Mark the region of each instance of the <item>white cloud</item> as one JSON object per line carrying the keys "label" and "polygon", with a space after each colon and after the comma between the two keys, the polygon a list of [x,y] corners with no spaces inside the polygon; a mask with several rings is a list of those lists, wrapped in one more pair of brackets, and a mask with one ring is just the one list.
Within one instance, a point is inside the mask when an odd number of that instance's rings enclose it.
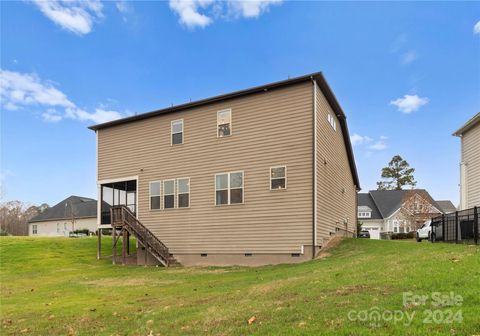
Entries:
{"label": "white cloud", "polygon": [[387,144],[382,140],[378,140],[373,144],[367,147],[370,149],[375,150],[383,150],[387,148]]}
{"label": "white cloud", "polygon": [[47,111],[42,113],[41,115],[44,120],[48,122],[52,122],[52,123],[60,121],[63,119],[62,115],[54,109],[48,109]]}
{"label": "white cloud", "polygon": [[121,118],[122,114],[116,111],[108,110],[101,106],[93,112],[88,112],[76,106],[64,93],[59,90],[49,81],[43,81],[35,74],[26,74],[0,69],[0,99],[2,107],[10,111],[33,107],[47,109],[40,115],[44,120],[50,122],[58,122],[66,118],[83,121],[90,121],[96,123],[101,123]]}
{"label": "white cloud", "polygon": [[214,1],[210,0],[170,0],[169,5],[172,10],[180,16],[180,22],[189,28],[200,27],[204,27],[208,25],[212,22],[211,18],[205,15],[200,13],[199,10],[209,6]]}
{"label": "white cloud", "polygon": [[412,62],[418,58],[418,57],[417,53],[413,50],[409,50],[409,51],[403,54],[402,54],[400,59],[402,64],[406,65]]}
{"label": "white cloud", "polygon": [[205,27],[212,23],[215,18],[224,17],[243,18],[255,18],[268,10],[271,5],[280,4],[283,0],[228,0],[224,1],[218,0],[169,0],[169,7],[179,16],[180,23],[191,29],[197,27]]}
{"label": "white cloud", "polygon": [[366,153],[367,156],[371,156],[372,154],[371,150],[377,150],[375,151],[386,149],[387,147],[386,140],[389,138],[383,135],[378,138],[380,139],[376,141],[368,136],[363,136],[356,133],[352,134],[350,138],[352,145],[357,147],[365,145],[363,148],[369,149]]}
{"label": "white cloud", "polygon": [[399,98],[390,102],[390,105],[394,105],[397,106],[398,110],[404,113],[408,114],[412,112],[416,111],[421,107],[429,102],[429,99],[426,97],[420,97],[417,95],[404,95],[404,97],[403,98]]}
{"label": "white cloud", "polygon": [[116,6],[119,12],[123,13],[127,13],[129,10],[129,6],[126,0],[121,0],[116,2]]}
{"label": "white cloud", "polygon": [[356,133],[349,137],[353,146],[356,146],[369,143],[374,140],[373,139],[367,136],[362,136]]}
{"label": "white cloud", "polygon": [[67,1],[51,0],[47,1],[43,0],[32,0],[35,5],[39,8],[41,12],[56,24],[63,28],[79,35],[88,34],[92,29],[94,22],[104,17],[102,12],[103,6],[100,0],[75,0]]}
{"label": "white cloud", "polygon": [[474,26],[474,30],[473,28],[474,34],[480,34],[480,21],[478,21]]}
{"label": "white cloud", "polygon": [[23,74],[6,70],[0,70],[0,95],[3,107],[8,110],[17,110],[19,106],[34,105],[53,106],[70,107],[74,107],[74,104],[68,99],[66,95],[57,89],[49,82],[43,82],[34,74]]}
{"label": "white cloud", "polygon": [[116,1],[116,7],[119,12],[122,16],[123,21],[126,22],[128,21],[128,16],[132,16],[131,15],[133,12],[133,7],[125,0],[120,0]]}
{"label": "white cloud", "polygon": [[227,2],[229,6],[229,11],[233,12],[233,15],[239,17],[237,16],[249,18],[257,17],[264,12],[268,10],[269,6],[277,4],[281,4],[282,0],[260,0],[262,1],[248,0],[241,1],[237,0]]}

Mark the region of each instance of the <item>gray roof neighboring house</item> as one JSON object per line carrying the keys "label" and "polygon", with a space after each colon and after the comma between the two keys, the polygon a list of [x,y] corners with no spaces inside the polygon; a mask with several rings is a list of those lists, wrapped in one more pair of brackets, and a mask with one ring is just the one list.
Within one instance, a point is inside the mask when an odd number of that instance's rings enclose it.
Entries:
{"label": "gray roof neighboring house", "polygon": [[75,196],[71,196],[63,200],[54,206],[47,209],[30,220],[29,222],[38,222],[45,221],[66,219],[77,218],[95,218],[97,215],[97,201],[94,199],[83,197]]}
{"label": "gray roof neighboring house", "polygon": [[441,209],[438,210],[440,210],[447,214],[447,213],[451,213],[457,211],[457,209],[454,205],[450,200],[436,200],[437,204],[439,205]]}
{"label": "gray roof neighboring house", "polygon": [[369,193],[358,193],[358,206],[368,206],[371,210],[372,208],[371,217],[368,219],[382,219],[382,217],[374,201]]}
{"label": "gray roof neighboring house", "polygon": [[404,200],[405,195],[412,192],[417,192],[424,196],[426,196],[431,204],[440,211],[443,211],[439,204],[432,198],[426,190],[422,189],[411,189],[407,190],[373,190],[366,193],[358,193],[358,206],[368,206],[373,209],[372,204],[377,211],[372,211],[371,219],[382,219],[390,217],[392,214],[400,208]]}

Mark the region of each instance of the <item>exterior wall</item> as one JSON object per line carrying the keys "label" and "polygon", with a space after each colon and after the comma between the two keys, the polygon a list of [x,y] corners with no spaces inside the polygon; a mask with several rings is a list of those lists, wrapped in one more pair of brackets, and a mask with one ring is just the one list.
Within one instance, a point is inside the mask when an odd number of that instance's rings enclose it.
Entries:
{"label": "exterior wall", "polygon": [[[76,219],[73,226],[71,220],[63,220],[65,219],[46,221],[29,223],[28,234],[30,236],[68,236],[69,232],[79,229],[87,229],[92,232],[95,232],[97,228],[97,220],[94,216],[93,218],[86,218]],[[33,225],[37,225],[37,235],[33,234]]]}
{"label": "exterior wall", "polygon": [[462,147],[462,162],[461,173],[465,174],[461,178],[461,209],[467,209],[476,206],[480,206],[480,122],[463,134],[461,139]]}
{"label": "exterior wall", "polygon": [[[312,245],[312,173],[313,169],[312,138],[312,84],[307,82],[238,98],[97,130],[98,162],[98,181],[138,175],[138,219],[166,244],[177,259],[198,257],[200,253],[208,253],[207,261],[216,254],[235,254],[243,259],[246,253],[266,255],[300,253],[304,252],[303,246]],[[149,210],[149,182],[183,177],[190,177],[190,209]],[[244,171],[244,205],[215,206],[215,173]],[[232,137],[217,138],[217,111],[232,108]],[[287,165],[287,190],[270,191],[270,167]],[[170,122],[178,119],[184,119],[184,145],[170,146]]]}
{"label": "exterior wall", "polygon": [[[348,160],[347,151],[339,121],[320,89],[316,89],[316,124],[317,170],[316,174],[317,186],[317,207],[316,211],[317,223],[317,245],[322,246],[326,244],[329,239],[335,235],[337,231],[342,234],[347,230],[351,236],[356,230],[357,214],[357,195],[356,188]],[[331,125],[328,120],[328,113],[332,116],[336,123],[336,131]]]}

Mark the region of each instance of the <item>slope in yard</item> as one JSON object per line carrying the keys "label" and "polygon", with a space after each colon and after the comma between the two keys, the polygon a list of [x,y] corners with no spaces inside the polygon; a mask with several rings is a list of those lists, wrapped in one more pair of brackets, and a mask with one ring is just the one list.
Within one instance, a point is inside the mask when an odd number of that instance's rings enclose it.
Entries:
{"label": "slope in yard", "polygon": [[[165,268],[129,266],[112,266],[108,260],[95,260],[96,239],[40,238],[19,238],[1,237],[1,334],[62,335],[193,335],[300,334],[363,335],[371,334],[418,335],[426,334],[465,335],[480,334],[480,247],[460,245],[350,239],[344,241],[324,258],[300,264],[258,267],[188,268]],[[453,306],[444,299],[442,306],[436,307],[435,292],[462,297],[463,302]],[[410,293],[427,296],[425,304],[410,302],[404,305],[404,294],[411,298]]]}

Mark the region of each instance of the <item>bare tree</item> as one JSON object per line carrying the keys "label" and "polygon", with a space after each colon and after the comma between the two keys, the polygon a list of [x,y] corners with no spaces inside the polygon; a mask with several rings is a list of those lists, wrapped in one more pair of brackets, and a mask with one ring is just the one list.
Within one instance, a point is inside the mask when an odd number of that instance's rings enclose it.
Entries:
{"label": "bare tree", "polygon": [[38,214],[39,212],[43,211],[48,208],[48,204],[43,204],[39,207],[32,205],[28,205],[20,201],[8,201],[10,202],[0,203],[0,230],[2,234],[5,234],[17,236],[28,235],[28,221]]}

